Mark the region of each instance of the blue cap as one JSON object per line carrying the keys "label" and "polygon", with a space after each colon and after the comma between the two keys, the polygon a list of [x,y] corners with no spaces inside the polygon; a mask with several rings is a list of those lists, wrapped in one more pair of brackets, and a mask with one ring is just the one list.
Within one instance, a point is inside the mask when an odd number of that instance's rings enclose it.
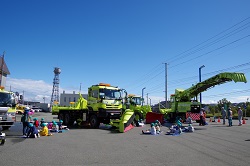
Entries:
{"label": "blue cap", "polygon": [[44,127],[47,125],[44,123],[42,123],[41,126]]}
{"label": "blue cap", "polygon": [[28,126],[30,127],[33,127],[33,124],[31,123],[30,122]]}

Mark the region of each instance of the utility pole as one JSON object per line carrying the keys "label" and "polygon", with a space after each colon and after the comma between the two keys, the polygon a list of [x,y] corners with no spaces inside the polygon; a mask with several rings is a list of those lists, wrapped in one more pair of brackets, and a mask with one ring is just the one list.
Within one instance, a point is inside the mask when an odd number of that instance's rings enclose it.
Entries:
{"label": "utility pole", "polygon": [[246,106],[245,111],[245,119],[246,117],[246,113],[248,106],[248,102],[249,98],[247,98]]}
{"label": "utility pole", "polygon": [[148,104],[148,94],[150,93],[147,93],[147,106]]}
{"label": "utility pole", "polygon": [[23,90],[22,102],[24,105],[24,92]]}
{"label": "utility pole", "polygon": [[4,62],[4,58],[5,52],[4,50],[2,57],[1,71],[1,86],[3,86],[3,72]]}
{"label": "utility pole", "polygon": [[166,103],[168,103],[167,100],[167,65],[169,64],[165,63],[164,62],[165,66],[165,107],[166,109],[168,104]]}
{"label": "utility pole", "polygon": [[146,88],[145,86],[142,90],[142,106],[144,105],[144,101],[143,94],[144,96],[144,91]]}
{"label": "utility pole", "polygon": [[[200,68],[199,66],[199,82],[201,82],[201,69],[205,67],[203,64]],[[200,102],[202,105],[202,96],[200,92]]]}
{"label": "utility pole", "polygon": [[151,107],[151,98],[149,98],[150,104]]}

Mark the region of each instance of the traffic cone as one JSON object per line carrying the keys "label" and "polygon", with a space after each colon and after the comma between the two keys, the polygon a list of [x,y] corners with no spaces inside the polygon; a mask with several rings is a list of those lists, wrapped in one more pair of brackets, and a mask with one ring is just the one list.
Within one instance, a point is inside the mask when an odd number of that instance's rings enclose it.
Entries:
{"label": "traffic cone", "polygon": [[220,117],[218,117],[218,123],[220,123]]}
{"label": "traffic cone", "polygon": [[246,124],[245,119],[243,116],[243,120],[242,124]]}

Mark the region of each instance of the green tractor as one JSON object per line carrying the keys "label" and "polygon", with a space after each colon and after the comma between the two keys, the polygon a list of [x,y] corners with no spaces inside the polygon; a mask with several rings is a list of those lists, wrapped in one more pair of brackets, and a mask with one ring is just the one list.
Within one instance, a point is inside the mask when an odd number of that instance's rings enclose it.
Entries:
{"label": "green tractor", "polygon": [[142,107],[143,98],[141,96],[137,96],[133,94],[129,94],[128,96],[126,90],[125,93],[125,99],[123,107],[125,107],[127,109],[133,110],[135,114],[135,118],[134,121],[136,125],[140,120],[144,120],[146,118],[146,114],[149,112],[152,112],[151,107],[152,106],[147,105],[143,105]]}

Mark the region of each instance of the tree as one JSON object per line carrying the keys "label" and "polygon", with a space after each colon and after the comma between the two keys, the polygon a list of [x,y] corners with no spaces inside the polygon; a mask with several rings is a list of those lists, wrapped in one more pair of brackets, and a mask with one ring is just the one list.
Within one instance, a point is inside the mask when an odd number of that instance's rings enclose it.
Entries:
{"label": "tree", "polygon": [[223,108],[227,109],[231,106],[231,102],[229,101],[225,98],[222,99],[218,101],[218,105],[216,106],[218,106],[218,110],[221,110],[221,107],[225,107]]}
{"label": "tree", "polygon": [[211,106],[210,104],[209,108],[210,112],[214,117],[215,113],[215,106]]}

